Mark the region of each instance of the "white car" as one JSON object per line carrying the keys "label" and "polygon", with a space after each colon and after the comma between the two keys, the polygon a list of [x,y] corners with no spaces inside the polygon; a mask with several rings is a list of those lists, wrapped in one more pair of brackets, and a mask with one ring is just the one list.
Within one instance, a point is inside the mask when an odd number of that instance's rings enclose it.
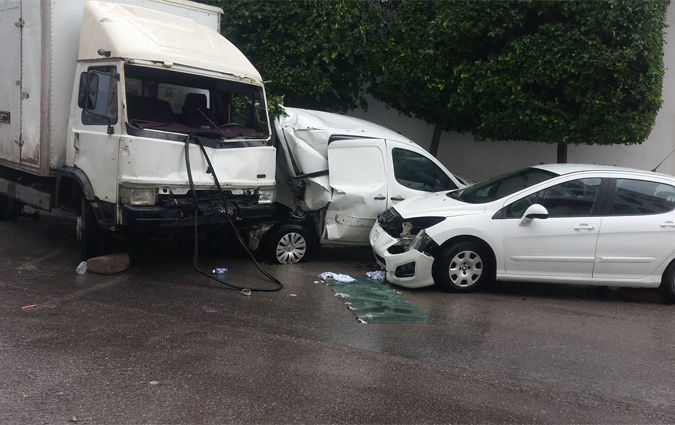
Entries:
{"label": "white car", "polygon": [[415,288],[437,284],[447,290],[458,292],[474,291],[487,281],[494,280],[654,288],[659,286],[668,298],[675,300],[675,177],[657,173],[617,167],[579,164],[550,164],[531,167],[494,178],[460,190],[436,193],[406,200],[381,213],[370,234],[370,241],[379,264],[386,269],[388,281],[404,287]]}

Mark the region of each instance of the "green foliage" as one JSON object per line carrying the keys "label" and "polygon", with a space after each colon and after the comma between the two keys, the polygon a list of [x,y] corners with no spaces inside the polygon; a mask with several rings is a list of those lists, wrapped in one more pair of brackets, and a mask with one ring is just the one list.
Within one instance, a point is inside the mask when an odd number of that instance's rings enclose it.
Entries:
{"label": "green foliage", "polygon": [[649,135],[661,104],[663,39],[667,1],[404,1],[391,4],[389,12],[391,24],[377,60],[381,67],[379,81],[372,89],[373,95],[396,109],[431,123],[441,124],[444,130],[471,131],[478,139],[535,141],[553,143],[593,144],[640,143]]}
{"label": "green foliage", "polygon": [[221,0],[218,4],[224,11],[222,31],[225,36],[243,51],[261,73],[266,81],[266,89],[270,98],[282,99],[286,105],[326,110],[343,111],[366,105],[363,97],[370,74],[370,49],[367,42],[379,33],[379,19],[372,2],[343,0],[327,1],[303,1],[281,0],[277,1]]}

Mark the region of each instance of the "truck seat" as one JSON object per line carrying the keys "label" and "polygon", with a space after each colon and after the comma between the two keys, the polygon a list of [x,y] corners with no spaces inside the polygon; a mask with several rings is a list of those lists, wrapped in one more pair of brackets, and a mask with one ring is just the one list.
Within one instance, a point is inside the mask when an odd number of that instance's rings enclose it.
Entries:
{"label": "truck seat", "polygon": [[128,114],[129,121],[133,120],[137,120],[153,122],[169,122],[174,121],[172,108],[169,103],[161,99],[138,96],[127,96]]}
{"label": "truck seat", "polygon": [[[214,113],[206,106],[207,102],[206,95],[201,93],[188,93],[186,96],[183,109],[183,113],[184,123],[188,126],[197,128],[200,127],[207,127],[211,128],[214,126],[210,122],[217,123]],[[207,119],[204,115],[205,115],[209,118]]]}

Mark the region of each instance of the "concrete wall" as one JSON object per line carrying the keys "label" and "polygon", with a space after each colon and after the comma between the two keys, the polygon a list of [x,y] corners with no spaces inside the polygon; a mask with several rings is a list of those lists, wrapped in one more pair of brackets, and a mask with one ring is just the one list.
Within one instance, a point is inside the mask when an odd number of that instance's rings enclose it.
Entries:
{"label": "concrete wall", "polygon": [[[610,164],[643,169],[652,169],[675,149],[675,3],[670,4],[667,15],[667,30],[664,60],[666,70],[663,85],[663,103],[650,137],[642,144],[630,146],[619,145],[607,146],[568,146],[568,162]],[[556,162],[556,146],[543,143],[513,142],[476,142],[470,134],[443,133],[439,149],[438,157],[450,171],[477,181],[518,168],[539,163]],[[370,98],[368,111],[352,111],[349,115],[365,119],[393,129],[413,140],[425,148],[429,149],[434,127],[420,120],[408,118]],[[675,175],[675,154],[672,154],[657,171]]]}

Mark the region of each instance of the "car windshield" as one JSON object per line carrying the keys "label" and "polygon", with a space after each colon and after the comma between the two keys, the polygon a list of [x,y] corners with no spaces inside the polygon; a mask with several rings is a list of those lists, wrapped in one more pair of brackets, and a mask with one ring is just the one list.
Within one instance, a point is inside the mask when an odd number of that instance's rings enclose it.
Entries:
{"label": "car windshield", "polygon": [[467,203],[478,204],[491,202],[502,198],[557,176],[555,173],[537,168],[526,168],[490,179],[484,181],[461,190],[448,193],[447,196]]}

